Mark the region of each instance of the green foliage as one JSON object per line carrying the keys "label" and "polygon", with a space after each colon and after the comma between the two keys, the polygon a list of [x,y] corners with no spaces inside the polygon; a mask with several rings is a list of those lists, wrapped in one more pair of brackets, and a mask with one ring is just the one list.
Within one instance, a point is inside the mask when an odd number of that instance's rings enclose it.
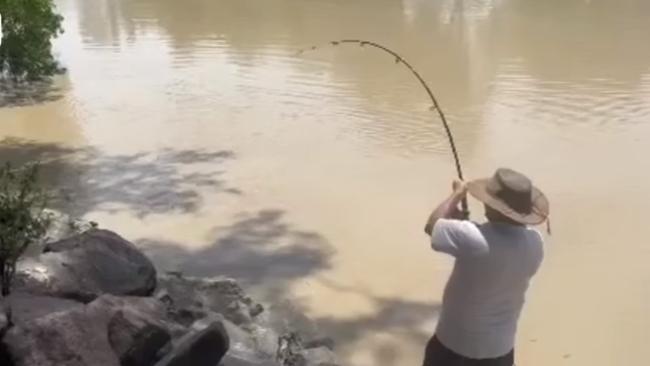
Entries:
{"label": "green foliage", "polygon": [[45,235],[50,219],[44,210],[47,199],[45,192],[36,185],[38,169],[37,165],[32,164],[15,169],[8,164],[0,169],[0,283],[3,296],[9,294],[12,281],[15,273],[16,263],[20,257],[30,245],[39,240]]}
{"label": "green foliage", "polygon": [[2,24],[3,38],[0,47],[0,77],[10,77],[17,81],[24,80],[38,80],[54,74],[58,70],[58,66],[51,52],[51,40],[63,32],[61,24],[63,18],[54,12],[54,5],[52,0],[0,0],[0,13],[2,17]]}

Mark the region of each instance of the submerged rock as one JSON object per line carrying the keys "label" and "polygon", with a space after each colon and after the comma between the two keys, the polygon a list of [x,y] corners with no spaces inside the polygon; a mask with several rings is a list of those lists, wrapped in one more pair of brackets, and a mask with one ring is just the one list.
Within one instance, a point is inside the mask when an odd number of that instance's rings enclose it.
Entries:
{"label": "submerged rock", "polygon": [[228,320],[240,326],[247,326],[261,311],[261,305],[253,302],[246,294],[236,281],[228,278],[210,278],[206,279],[186,277],[179,275],[166,275],[158,278],[158,287],[156,291],[156,297],[168,304],[172,316],[176,318],[178,322],[189,324],[205,316],[209,312],[221,313]]}
{"label": "submerged rock", "polygon": [[156,286],[156,272],[152,262],[132,244],[116,234],[106,230],[93,229],[57,242],[46,244],[42,253],[37,258],[25,260],[19,264],[16,276],[16,287],[24,291],[74,299],[85,302],[91,301],[102,294],[148,296],[153,292]]}
{"label": "submerged rock", "polygon": [[329,348],[325,347],[321,347],[317,348],[305,349],[299,352],[299,353],[303,360],[302,366],[335,366],[339,365],[338,360],[336,356]]}

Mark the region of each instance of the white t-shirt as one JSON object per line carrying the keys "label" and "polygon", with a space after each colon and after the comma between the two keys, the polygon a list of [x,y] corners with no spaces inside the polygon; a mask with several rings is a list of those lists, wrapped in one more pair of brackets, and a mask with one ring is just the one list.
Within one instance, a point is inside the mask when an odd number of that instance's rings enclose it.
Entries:
{"label": "white t-shirt", "polygon": [[494,358],[505,355],[513,349],[517,324],[531,277],[536,273],[543,259],[543,240],[537,231],[528,227],[489,222],[480,225],[467,221],[441,219],[435,224],[432,235],[432,249],[449,254],[457,258],[444,293],[442,310],[439,318],[436,334],[441,343],[453,351],[466,357],[475,359]]}

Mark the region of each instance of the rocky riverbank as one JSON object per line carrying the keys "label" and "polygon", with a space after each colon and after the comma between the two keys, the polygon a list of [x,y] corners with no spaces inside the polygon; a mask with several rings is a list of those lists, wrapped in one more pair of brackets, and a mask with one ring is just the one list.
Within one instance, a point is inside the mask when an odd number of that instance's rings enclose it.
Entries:
{"label": "rocky riverbank", "polygon": [[[304,326],[309,320],[298,314],[289,315],[278,307],[262,305],[250,298],[235,280],[227,278],[190,278],[178,273],[158,274],[151,261],[131,243],[113,232],[96,228],[85,223],[83,228],[62,225],[59,229],[70,235],[60,240],[44,243],[19,264],[12,294],[0,300],[0,364],[10,366],[186,366],[330,366],[338,364],[331,340]],[[298,330],[297,317],[303,325]]]}

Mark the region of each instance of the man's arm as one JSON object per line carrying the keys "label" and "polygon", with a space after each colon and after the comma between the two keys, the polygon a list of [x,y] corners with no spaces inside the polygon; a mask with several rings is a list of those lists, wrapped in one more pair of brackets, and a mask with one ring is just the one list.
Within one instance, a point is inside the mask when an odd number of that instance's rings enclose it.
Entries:
{"label": "man's arm", "polygon": [[466,184],[461,181],[454,181],[453,186],[453,191],[451,195],[441,203],[438,206],[430,215],[426,223],[424,230],[426,234],[431,235],[435,224],[440,218],[464,218],[463,213],[459,210],[458,205],[466,195],[467,189]]}

